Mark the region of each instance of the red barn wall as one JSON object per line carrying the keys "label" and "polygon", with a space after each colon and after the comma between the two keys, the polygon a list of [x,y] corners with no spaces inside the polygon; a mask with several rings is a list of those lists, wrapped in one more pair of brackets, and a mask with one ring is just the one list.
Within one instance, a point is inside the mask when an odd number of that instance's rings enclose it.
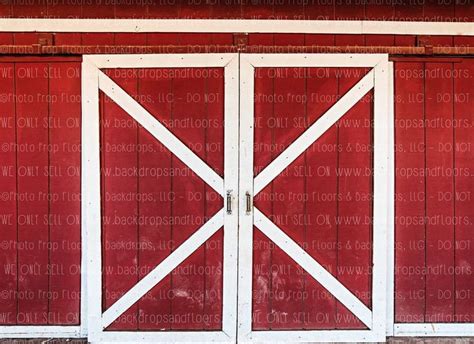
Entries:
{"label": "red barn wall", "polygon": [[438,0],[418,1],[405,0],[397,1],[362,1],[354,0],[340,1],[330,0],[326,1],[290,0],[253,2],[234,0],[227,1],[221,0],[183,0],[111,1],[83,0],[79,6],[72,1],[63,1],[55,0],[49,1],[32,0],[18,3],[13,1],[2,4],[0,8],[0,15],[4,17],[27,18],[161,18],[246,19],[286,19],[329,20],[399,20],[422,21],[453,21],[468,22],[474,19],[473,6],[469,1]]}
{"label": "red barn wall", "polygon": [[[80,57],[25,57],[3,56],[0,60],[0,147],[0,191],[0,240],[2,247],[0,260],[0,289],[2,300],[0,324],[79,324],[80,286]],[[470,57],[398,57],[394,59],[396,180],[395,185],[395,322],[474,322],[474,246],[472,235],[474,223],[474,175],[473,143],[474,105],[473,96],[474,60]],[[442,6],[430,1],[413,4],[380,6],[294,5],[255,6],[238,4],[225,6],[207,5],[192,5],[182,2],[167,6],[155,1],[142,5],[92,5],[70,6],[42,1],[31,5],[0,5],[0,15],[4,17],[73,18],[176,18],[333,19],[449,21],[473,21],[474,7],[467,2],[448,1]],[[53,33],[55,45],[174,45],[234,45],[234,34],[82,33]],[[248,47],[292,45],[361,46],[418,46],[421,38],[416,36],[379,35],[248,34]],[[6,45],[36,45],[42,33],[0,33],[0,43]],[[438,36],[430,38],[430,45],[460,46],[473,44],[472,37]]]}

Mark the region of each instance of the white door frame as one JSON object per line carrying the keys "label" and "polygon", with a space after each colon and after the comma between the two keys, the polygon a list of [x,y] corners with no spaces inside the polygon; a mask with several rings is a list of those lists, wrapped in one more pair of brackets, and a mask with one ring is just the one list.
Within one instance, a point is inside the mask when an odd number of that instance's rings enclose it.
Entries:
{"label": "white door frame", "polygon": [[[236,341],[237,281],[237,234],[238,216],[237,211],[227,212],[223,208],[150,272],[103,313],[102,308],[102,268],[100,161],[99,89],[114,101],[211,187],[226,199],[227,192],[238,191],[238,131],[238,81],[238,54],[154,54],[152,55],[94,55],[84,56],[82,67],[82,104],[83,108],[82,129],[82,180],[83,200],[82,216],[83,240],[87,274],[87,304],[83,305],[82,311],[87,317],[89,342],[186,342],[195,341],[231,343]],[[185,145],[178,138],[99,69],[106,68],[194,68],[218,67],[224,68],[224,99],[224,179],[220,176]],[[224,225],[223,292],[222,331],[103,331],[106,327],[144,295],[215,233],[219,230]],[[231,206],[237,210],[237,199],[231,195]]]}
{"label": "white door frame", "polygon": [[[277,226],[255,207],[249,209],[239,208],[239,302],[238,331],[239,339],[245,342],[269,342],[282,341],[286,342],[339,341],[384,341],[386,336],[387,310],[387,245],[390,220],[389,208],[393,203],[393,192],[391,176],[389,169],[393,160],[393,122],[389,120],[389,71],[388,54],[242,54],[240,62],[240,105],[241,109],[240,134],[240,186],[239,191],[240,205],[248,202],[246,193],[252,198],[267,185],[325,132],[369,91],[374,88],[374,158],[373,249],[372,311],[367,307],[353,294]],[[347,93],[254,178],[253,174],[254,114],[254,81],[255,69],[261,67],[369,67],[373,68]],[[327,289],[369,328],[369,330],[312,330],[290,331],[252,331],[252,258],[254,225],[283,250],[308,273]]]}

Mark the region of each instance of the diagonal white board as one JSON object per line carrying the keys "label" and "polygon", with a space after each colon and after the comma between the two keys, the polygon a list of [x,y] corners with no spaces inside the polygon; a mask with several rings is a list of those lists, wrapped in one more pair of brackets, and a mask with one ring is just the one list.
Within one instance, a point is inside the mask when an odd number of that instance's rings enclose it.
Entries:
{"label": "diagonal white board", "polygon": [[254,220],[255,226],[287,254],[298,264],[345,306],[370,329],[372,326],[372,311],[365,305],[351,292],[329,272],[268,218],[256,208],[254,208]]}
{"label": "diagonal white board", "polygon": [[255,177],[254,184],[254,195],[256,195],[268,185],[279,174],[333,125],[369,91],[374,87],[374,71],[371,70],[337,102],[289,146],[262,171]]}
{"label": "diagonal white board", "polygon": [[223,226],[223,209],[217,213],[194,233],[182,244],[159,264],[148,274],[136,284],[111,306],[106,310],[102,316],[102,327],[106,328],[115,320],[150,290],[196,250],[214,234],[217,230]]}
{"label": "diagonal white board", "polygon": [[203,161],[173,134],[141,105],[137,102],[127,93],[107,76],[103,72],[99,71],[99,88],[148,131],[177,157],[218,193],[224,197],[224,181],[216,172]]}

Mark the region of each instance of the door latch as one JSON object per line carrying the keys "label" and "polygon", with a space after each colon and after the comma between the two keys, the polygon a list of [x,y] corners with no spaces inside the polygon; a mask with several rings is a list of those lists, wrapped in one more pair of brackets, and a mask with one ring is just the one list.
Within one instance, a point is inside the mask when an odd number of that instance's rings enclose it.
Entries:
{"label": "door latch", "polygon": [[246,215],[250,215],[251,214],[252,206],[252,201],[251,196],[249,192],[246,192]]}
{"label": "door latch", "polygon": [[227,200],[226,202],[227,214],[231,215],[232,213],[232,190],[228,190],[227,193]]}

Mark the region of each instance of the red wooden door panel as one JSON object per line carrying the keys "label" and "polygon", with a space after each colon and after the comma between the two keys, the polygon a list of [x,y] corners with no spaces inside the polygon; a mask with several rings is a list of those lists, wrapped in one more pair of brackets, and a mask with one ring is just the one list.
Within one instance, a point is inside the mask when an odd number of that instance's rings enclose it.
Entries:
{"label": "red wooden door panel", "polygon": [[[237,163],[237,133],[234,129],[238,126],[237,54],[212,54],[208,56],[196,55],[142,55],[135,57],[88,57],[83,66],[84,76],[96,91],[85,92],[83,101],[86,106],[84,128],[96,127],[90,134],[95,137],[85,149],[84,168],[90,172],[83,181],[91,180],[98,185],[97,189],[87,189],[84,197],[95,205],[85,215],[89,226],[86,232],[89,251],[88,280],[89,335],[92,341],[134,341],[136,332],[144,340],[192,340],[203,339],[231,342],[235,339],[237,262],[237,218],[235,193],[238,185],[237,170],[233,168]],[[100,223],[94,212],[102,213]]]}
{"label": "red wooden door panel", "polygon": [[49,239],[51,243],[49,270],[51,297],[49,306],[51,314],[49,324],[80,324],[79,318],[81,299],[81,266],[80,197],[81,193],[80,184],[81,173],[80,166],[81,159],[80,154],[81,143],[80,138],[81,115],[80,94],[80,67],[78,63],[67,62],[61,63],[50,63],[49,93],[51,100],[49,104],[49,144],[54,150],[49,159],[50,166],[50,180],[49,185],[50,201],[49,205],[50,217],[50,234]]}
{"label": "red wooden door panel", "polygon": [[[372,215],[372,191],[371,180],[372,156],[370,123],[371,119],[371,99],[368,95],[289,166],[256,197],[255,205],[336,277],[370,306],[371,224],[366,222]],[[348,68],[262,68],[257,71],[255,85],[255,115],[256,119],[255,140],[255,177],[272,160],[282,152],[365,74],[368,70]],[[260,330],[275,329],[322,329],[367,328],[329,293],[260,232],[256,231],[254,247],[254,329]]]}
{"label": "red wooden door panel", "polygon": [[472,263],[473,255],[472,237],[467,234],[473,230],[472,208],[473,177],[472,135],[467,135],[472,129],[472,89],[473,63],[471,59],[437,61],[426,60],[416,62],[397,62],[395,72],[396,182],[396,234],[395,297],[395,323],[464,323],[473,322],[474,303],[472,293],[473,284]]}
{"label": "red wooden door panel", "polygon": [[454,322],[474,322],[474,273],[468,269],[473,267],[474,253],[474,245],[472,232],[474,228],[474,199],[473,195],[474,191],[474,136],[472,132],[474,120],[474,96],[472,79],[474,78],[474,59],[465,59],[462,63],[453,65],[454,79],[453,93],[452,97],[454,105],[454,120],[456,124],[453,143],[454,157],[454,168],[457,174],[454,178],[454,207],[456,222],[454,236],[454,245],[448,246],[455,250],[454,257],[455,274],[454,309]]}
{"label": "red wooden door panel", "polygon": [[[104,219],[103,223],[104,277],[103,291],[105,298],[104,311],[187,239],[223,206],[223,198],[203,182],[191,169],[178,159],[113,101],[102,95],[102,167]],[[223,177],[223,96],[223,69],[116,69],[107,72],[111,79],[131,95],[217,172]],[[222,231],[218,231],[209,241],[196,251],[161,282],[114,322],[108,329],[203,330],[221,329],[222,317]],[[132,195],[129,200],[121,200],[122,195]],[[127,244],[127,249],[114,249],[122,244]],[[122,152],[119,147],[131,147]]]}
{"label": "red wooden door panel", "polygon": [[0,240],[3,246],[0,263],[2,267],[1,289],[3,294],[1,324],[34,325],[78,325],[80,321],[80,204],[80,71],[79,64],[74,62],[50,62],[36,58],[36,62],[19,62],[3,63],[1,67],[2,107],[1,115],[2,173],[0,178],[2,195],[1,208]]}
{"label": "red wooden door panel", "polygon": [[[389,128],[382,124],[389,115],[386,94],[389,82],[379,79],[386,60],[367,60],[355,66],[358,56],[336,55],[333,61],[325,60],[323,55],[262,55],[244,54],[241,58],[241,188],[240,242],[239,328],[242,340],[288,340],[292,335],[301,340],[343,340],[350,333],[366,340],[372,340],[386,333],[375,324],[381,319],[376,308],[384,303],[385,295],[375,295],[373,284],[383,283],[376,277],[386,260],[375,252],[386,253],[379,245],[385,241],[385,217],[381,222],[377,219],[388,207],[374,211],[383,203],[389,204],[386,192],[378,192],[379,205],[374,205],[374,184],[388,186],[388,176],[380,177],[387,168],[373,162],[387,161]],[[380,144],[375,151],[380,160],[375,159],[374,146],[375,136]],[[374,122],[378,123],[378,132],[373,131]],[[378,109],[376,122],[373,107]],[[253,169],[252,174],[246,171],[250,165]],[[252,194],[256,199],[251,207]],[[380,86],[373,93],[374,84]],[[373,236],[379,236],[380,240],[374,241]]]}
{"label": "red wooden door panel", "polygon": [[[17,289],[17,249],[16,245],[17,237],[17,202],[14,196],[17,192],[17,162],[15,150],[11,148],[16,144],[16,125],[15,102],[12,97],[14,95],[15,83],[15,72],[13,63],[2,63],[0,67],[2,72],[2,81],[0,84],[1,92],[4,96],[3,103],[3,110],[1,114],[0,136],[2,143],[2,147],[0,154],[2,164],[0,178],[0,187],[2,191],[2,195],[0,211],[2,248],[1,253],[1,264],[4,268],[0,270],[0,288],[6,295],[3,302],[3,307],[1,320],[2,324],[13,324],[17,323],[17,297],[14,293]],[[10,99],[6,98],[10,95]]]}

